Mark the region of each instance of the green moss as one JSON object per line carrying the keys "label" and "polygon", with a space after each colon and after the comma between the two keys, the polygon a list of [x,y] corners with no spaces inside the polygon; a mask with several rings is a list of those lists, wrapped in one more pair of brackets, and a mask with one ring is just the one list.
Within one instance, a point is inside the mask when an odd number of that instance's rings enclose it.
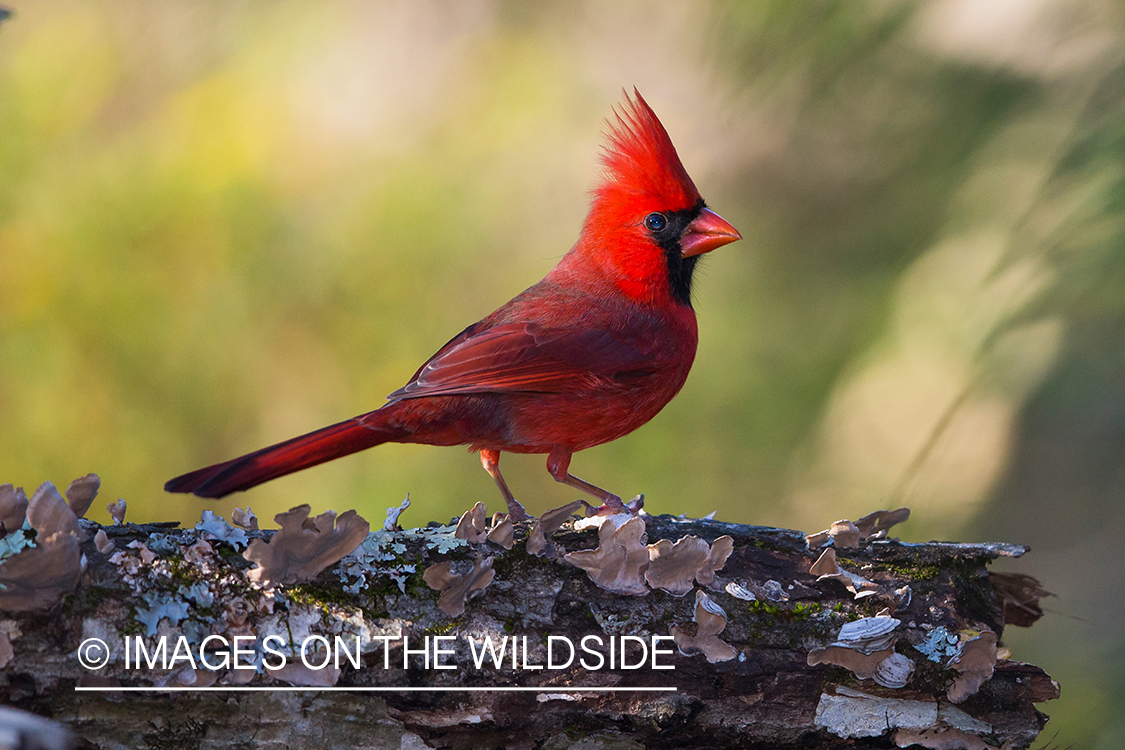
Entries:
{"label": "green moss", "polygon": [[237,550],[234,546],[227,544],[212,545],[215,552],[220,558],[242,558],[242,553]]}
{"label": "green moss", "polygon": [[791,620],[795,622],[801,622],[807,620],[822,611],[822,607],[820,603],[816,602],[806,603],[799,602],[794,604],[793,608],[790,614]]}
{"label": "green moss", "polygon": [[324,584],[306,582],[292,585],[286,588],[286,595],[294,602],[318,609],[326,614],[329,606],[335,606],[347,609],[359,609],[354,596],[346,592],[341,588]]}
{"label": "green moss", "polygon": [[765,603],[758,600],[755,600],[749,603],[749,608],[752,612],[760,614],[767,614],[774,617],[780,617],[781,610],[779,606]]}
{"label": "green moss", "polygon": [[890,573],[897,578],[908,579],[912,581],[927,581],[935,578],[942,572],[942,567],[937,565],[922,565],[918,566],[898,565],[879,565],[880,568]]}
{"label": "green moss", "polygon": [[[388,596],[399,595],[403,593],[396,582],[390,578],[385,576],[381,576],[368,584],[366,591],[373,597],[378,597],[383,598]],[[407,588],[409,593],[409,586]]]}
{"label": "green moss", "polygon": [[216,605],[215,604],[204,606],[191,601],[192,606],[195,610],[194,617],[198,619],[209,620],[221,614],[216,609]]}
{"label": "green moss", "polygon": [[124,620],[120,629],[123,636],[141,636],[146,634],[146,627],[136,618],[137,611],[135,606],[129,605],[129,615]]}
{"label": "green moss", "polygon": [[465,618],[461,617],[444,623],[436,623],[423,631],[423,636],[432,635],[445,635],[464,624]]}
{"label": "green moss", "polygon": [[428,592],[433,598],[435,602],[440,593],[432,589],[425,581],[423,577],[424,573],[424,566],[419,564],[415,566],[415,571],[408,576],[404,582],[405,594],[413,598],[419,598],[424,592]]}
{"label": "green moss", "polygon": [[423,576],[425,567],[419,562],[410,562],[403,560],[394,564],[400,567],[414,564],[414,571],[403,580],[402,589],[396,580],[378,570],[372,570],[373,578],[365,589],[372,597],[381,598],[404,595],[413,599],[427,598],[432,594],[436,596],[440,592],[434,592],[425,582]]}
{"label": "green moss", "polygon": [[182,557],[174,556],[172,557],[162,558],[168,563],[171,580],[179,587],[185,587],[200,581],[204,578],[196,567],[185,562]]}
{"label": "green moss", "polygon": [[70,616],[97,609],[105,600],[117,600],[120,596],[120,591],[110,587],[91,585],[82,585],[75,593],[66,595],[62,601],[62,611],[65,616]]}
{"label": "green moss", "polygon": [[748,608],[753,612],[770,616],[786,622],[798,622],[806,620],[822,611],[824,607],[818,602],[810,602],[806,603],[796,602],[790,606],[784,603],[771,604],[755,600],[749,603]]}

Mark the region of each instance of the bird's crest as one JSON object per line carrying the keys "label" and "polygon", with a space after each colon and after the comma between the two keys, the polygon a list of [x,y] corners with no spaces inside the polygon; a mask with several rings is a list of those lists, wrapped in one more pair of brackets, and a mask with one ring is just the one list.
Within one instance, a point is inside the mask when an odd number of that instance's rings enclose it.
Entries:
{"label": "bird's crest", "polygon": [[615,109],[615,121],[610,121],[606,145],[601,160],[606,171],[593,193],[602,201],[615,196],[646,197],[655,199],[669,210],[687,209],[693,207],[701,198],[692,180],[684,168],[664,127],[635,87],[632,98],[626,93],[624,102],[619,109]]}

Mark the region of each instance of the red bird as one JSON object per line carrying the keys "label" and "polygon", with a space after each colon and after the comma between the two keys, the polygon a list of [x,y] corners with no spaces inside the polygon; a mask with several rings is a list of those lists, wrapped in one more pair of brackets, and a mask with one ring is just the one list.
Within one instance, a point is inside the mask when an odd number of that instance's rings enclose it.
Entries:
{"label": "red bird", "polygon": [[693,271],[702,254],[742,238],[734,227],[707,208],[654,112],[635,89],[611,124],[602,163],[605,169],[577,243],[545,278],[449,341],[379,409],[232,460],[188,473],[167,482],[165,490],[215,498],[385,442],[449,445],[469,444],[497,485],[515,519],[528,517],[505,483],[498,466],[501,452],[548,453],[547,468],[554,479],[600,499],[606,512],[626,508],[619,497],[568,473],[572,453],[622,437],[652,419],[683,387],[697,349],[697,325],[690,294]]}

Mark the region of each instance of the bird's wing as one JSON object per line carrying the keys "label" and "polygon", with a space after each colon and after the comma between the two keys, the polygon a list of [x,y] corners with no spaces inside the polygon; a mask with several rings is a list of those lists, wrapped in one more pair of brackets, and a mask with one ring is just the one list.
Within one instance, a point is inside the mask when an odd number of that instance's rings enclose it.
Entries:
{"label": "bird's wing", "polygon": [[599,381],[642,377],[652,372],[651,344],[645,338],[603,330],[545,328],[533,323],[507,323],[476,333],[470,328],[451,341],[420,369],[409,383],[388,396],[391,401],[417,397],[475,393],[520,392],[556,393],[580,390]]}

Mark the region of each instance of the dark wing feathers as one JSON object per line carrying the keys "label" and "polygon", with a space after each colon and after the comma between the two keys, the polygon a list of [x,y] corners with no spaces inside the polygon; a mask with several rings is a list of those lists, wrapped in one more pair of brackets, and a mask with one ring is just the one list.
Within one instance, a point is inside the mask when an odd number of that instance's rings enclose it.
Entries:
{"label": "dark wing feathers", "polygon": [[510,323],[496,326],[479,333],[467,330],[450,342],[419,370],[411,382],[388,396],[391,401],[416,397],[474,393],[522,392],[555,393],[579,390],[593,379],[611,380],[620,373],[628,373],[631,379],[647,368],[651,359],[651,347],[637,338],[603,330],[581,329],[544,329],[533,323]]}

